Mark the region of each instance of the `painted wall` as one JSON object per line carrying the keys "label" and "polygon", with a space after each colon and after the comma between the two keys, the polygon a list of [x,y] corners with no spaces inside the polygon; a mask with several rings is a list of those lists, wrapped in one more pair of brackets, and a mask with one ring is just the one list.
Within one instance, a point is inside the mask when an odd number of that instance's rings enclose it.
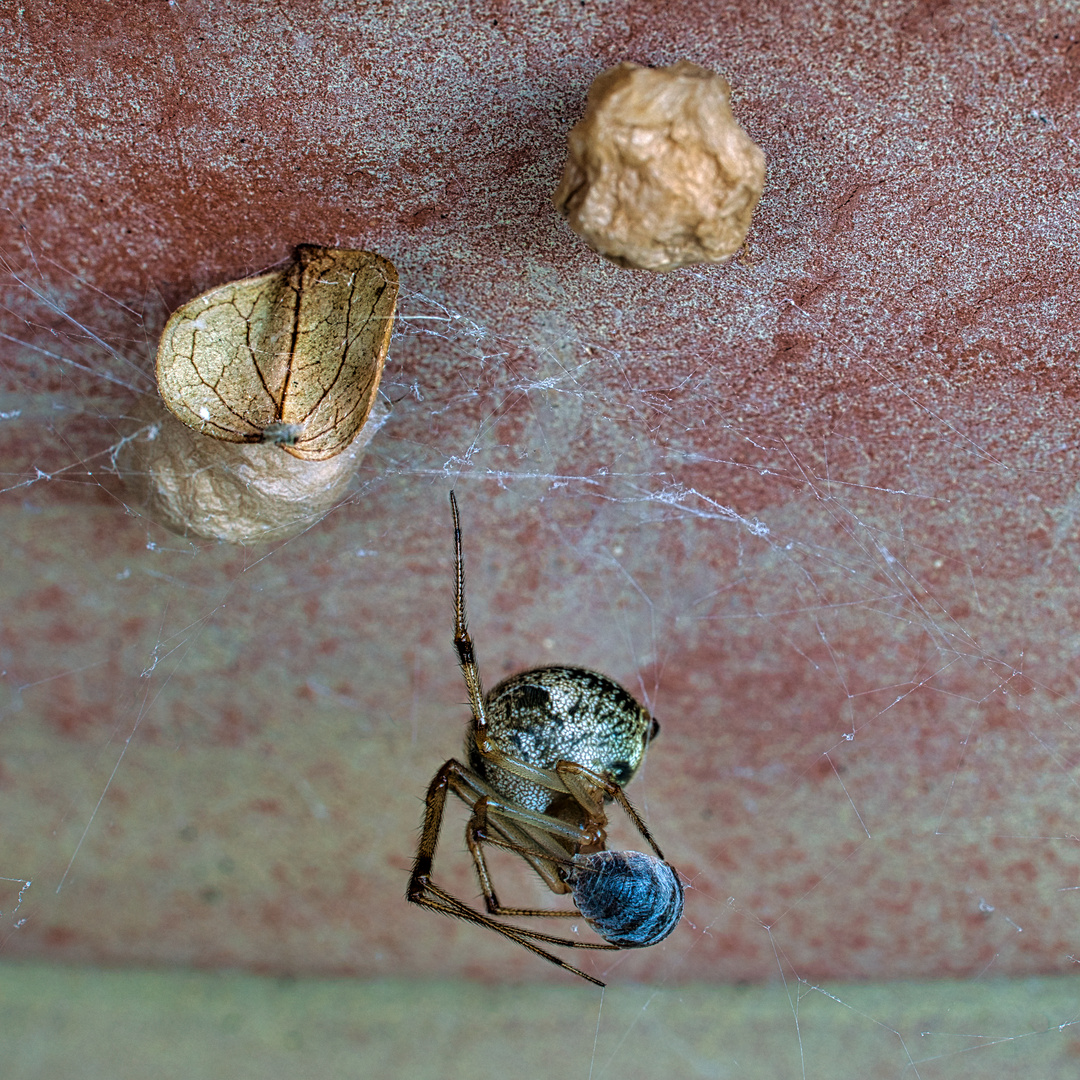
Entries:
{"label": "painted wall", "polygon": [[[451,643],[451,487],[461,501],[472,627],[487,685],[519,668],[562,660],[592,666],[624,682],[664,726],[630,792],[689,885],[686,923],[664,944],[641,953],[570,957],[604,979],[744,980],[1052,974],[1073,971],[1080,897],[1077,808],[1080,549],[1077,540],[1080,18],[1070,3],[820,3],[463,5],[426,0],[418,5],[203,3],[24,6],[3,16],[0,44],[0,252],[4,261],[0,349],[0,948],[6,957],[229,966],[264,972],[570,979],[509,942],[405,905],[403,895],[428,779],[460,747],[468,713]],[[383,389],[393,414],[371,445],[350,499],[293,540],[243,548],[179,539],[141,514],[123,488],[121,442],[145,436],[156,336],[168,312],[202,289],[280,263],[298,242],[376,249],[397,265],[403,291]],[[727,75],[737,117],[768,156],[768,182],[743,255],[728,264],[654,276],[605,264],[564,227],[549,202],[591,78],[620,59],[663,65],[685,57]],[[470,903],[478,894],[455,816],[441,847],[437,878]],[[511,860],[496,863],[504,899],[543,904],[543,890]]]}

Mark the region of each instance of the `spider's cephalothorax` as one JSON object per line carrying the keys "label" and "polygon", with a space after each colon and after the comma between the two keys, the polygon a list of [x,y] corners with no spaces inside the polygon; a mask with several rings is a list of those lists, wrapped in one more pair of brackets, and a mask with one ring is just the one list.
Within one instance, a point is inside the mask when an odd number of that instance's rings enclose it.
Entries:
{"label": "spider's cephalothorax", "polygon": [[[658,733],[659,725],[623,687],[605,676],[579,667],[548,666],[510,676],[485,696],[466,624],[460,523],[456,499],[450,495],[455,531],[455,646],[468,691],[472,722],[466,742],[466,766],[453,758],[445,763],[428,786],[422,830],[406,897],[410,901],[491,929],[600,987],[604,984],[541,948],[538,943],[603,950],[644,947],[661,941],[677,926],[683,910],[683,885],[622,790],[641,765],[647,744]],[[433,883],[431,875],[448,790],[472,808],[466,836],[488,912],[480,913]],[[573,893],[574,909],[542,910],[502,906],[496,896],[484,854],[485,844],[515,852],[533,867],[554,894]],[[583,917],[605,943],[568,940],[499,921],[493,915],[524,917]],[[653,853],[607,850],[605,803],[618,802]]]}
{"label": "spider's cephalothorax", "polygon": [[[488,692],[484,700],[490,741],[502,754],[553,771],[559,761],[571,761],[623,787],[634,777],[643,759],[646,745],[659,731],[659,723],[619,684],[602,674],[578,667],[549,666],[522,672],[505,679]],[[471,731],[465,745],[469,763],[501,795],[533,810],[546,811],[552,802],[552,790],[492,764],[479,750]]]}

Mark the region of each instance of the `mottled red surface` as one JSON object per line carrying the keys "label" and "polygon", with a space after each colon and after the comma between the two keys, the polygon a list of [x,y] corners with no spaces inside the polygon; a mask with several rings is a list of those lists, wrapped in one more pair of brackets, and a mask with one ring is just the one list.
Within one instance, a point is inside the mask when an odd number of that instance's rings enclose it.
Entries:
{"label": "mottled red surface", "polygon": [[[690,885],[687,923],[657,949],[581,961],[605,977],[733,980],[1071,971],[1080,912],[1080,660],[1078,225],[1080,18],[1070,3],[412,5],[229,3],[27,6],[0,22],[0,246],[5,260],[0,465],[0,945],[6,955],[245,966],[258,970],[566,978],[505,940],[406,906],[402,898],[426,781],[459,745],[467,714],[450,642],[450,486],[462,502],[473,628],[488,684],[519,667],[564,659],[600,668],[647,697],[665,728],[631,792]],[[279,262],[297,242],[372,248],[393,260],[402,278],[401,323],[383,384],[395,413],[369,449],[354,499],[289,544],[248,549],[183,542],[126,508],[108,465],[150,372],[155,334],[166,311],[204,288]],[[768,182],[743,256],[730,264],[654,277],[605,264],[562,226],[549,201],[591,77],[621,59],[663,65],[685,57],[726,75],[738,119],[768,155]],[[468,900],[476,895],[455,819],[442,845],[438,876]],[[502,893],[539,903],[536,887],[507,867]]]}

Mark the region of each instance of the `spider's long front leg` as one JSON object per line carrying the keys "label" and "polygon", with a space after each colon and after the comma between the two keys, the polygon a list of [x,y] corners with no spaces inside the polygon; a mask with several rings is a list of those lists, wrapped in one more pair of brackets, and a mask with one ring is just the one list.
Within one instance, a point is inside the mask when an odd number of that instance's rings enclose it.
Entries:
{"label": "spider's long front leg", "polygon": [[473,722],[471,736],[479,753],[496,766],[534,783],[559,791],[564,789],[558,777],[554,772],[532,766],[516,759],[509,758],[498,749],[490,738],[490,727],[485,706],[483,686],[476,659],[474,644],[468,631],[465,601],[465,578],[460,517],[455,493],[451,491],[449,497],[451,505],[454,530],[455,560],[454,625],[454,644],[462,674],[466,685]]}
{"label": "spider's long front leg", "polygon": [[456,498],[452,490],[449,497],[451,505],[454,528],[455,558],[455,624],[454,643],[459,661],[459,666],[466,683],[470,706],[474,721],[474,736],[481,753],[487,754],[493,749],[488,736],[488,723],[484,703],[484,694],[472,640],[468,632],[464,594],[465,581],[460,520]]}
{"label": "spider's long front leg", "polygon": [[556,772],[531,765],[518,759],[509,757],[497,748],[490,738],[490,727],[485,706],[483,686],[476,659],[474,645],[468,630],[465,600],[465,578],[460,517],[455,493],[449,493],[454,530],[455,561],[454,622],[454,643],[461,671],[466,685],[473,722],[471,736],[479,753],[494,766],[528,781],[554,791],[568,791]]}

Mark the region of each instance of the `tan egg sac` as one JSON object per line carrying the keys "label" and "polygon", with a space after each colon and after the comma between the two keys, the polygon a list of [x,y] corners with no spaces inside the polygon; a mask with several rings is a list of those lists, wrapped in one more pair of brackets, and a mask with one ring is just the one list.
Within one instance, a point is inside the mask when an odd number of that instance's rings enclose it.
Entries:
{"label": "tan egg sac", "polygon": [[129,496],[151,517],[176,533],[239,543],[282,538],[311,525],[345,497],[366,446],[388,415],[376,396],[391,335],[398,284],[396,270],[389,261],[371,252],[301,245],[292,264],[267,274],[222,284],[183,305],[168,320],[157,351],[157,375],[161,401],[148,405],[141,433],[126,441],[120,467]]}
{"label": "tan egg sac", "polygon": [[573,229],[592,249],[620,266],[666,272],[686,265],[724,261],[741,247],[764,185],[765,156],[733,118],[729,103],[730,87],[725,79],[684,59],[667,68],[650,69],[626,61],[599,74],[590,88],[585,115],[568,135],[568,161],[553,201]]}
{"label": "tan egg sac", "polygon": [[225,443],[205,437],[179,421],[159,404],[143,411],[144,427],[126,442],[117,464],[125,486],[125,495],[152,519],[181,535],[239,543],[280,540],[297,533],[317,522],[346,496],[367,444],[389,416],[389,410],[377,399],[363,427],[343,452],[325,460],[307,461],[290,456],[271,444]]}

